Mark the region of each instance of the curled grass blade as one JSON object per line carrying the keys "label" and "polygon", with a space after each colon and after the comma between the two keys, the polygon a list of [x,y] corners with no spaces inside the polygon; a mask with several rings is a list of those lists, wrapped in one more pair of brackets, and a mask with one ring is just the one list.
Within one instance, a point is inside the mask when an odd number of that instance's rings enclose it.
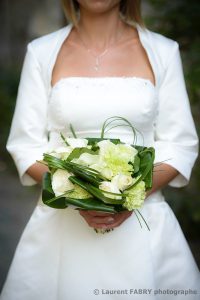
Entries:
{"label": "curled grass blade", "polygon": [[60,132],[60,135],[62,139],[67,146],[70,146],[63,134]]}
{"label": "curled grass blade", "polygon": [[[143,143],[144,145],[144,140],[143,136],[141,132],[135,128],[134,127],[127,119],[119,116],[114,116],[105,120],[102,126],[101,133],[101,138],[104,138],[105,133],[114,128],[120,126],[128,126],[132,130],[133,136],[133,144],[134,146],[137,142],[137,130],[139,134],[140,133],[143,139]],[[122,121],[126,124],[118,124],[109,128],[109,126],[113,123],[118,121]]]}
{"label": "curled grass blade", "polygon": [[150,231],[150,229],[146,221],[141,213],[137,208],[136,210],[139,214],[143,220],[148,230]]}
{"label": "curled grass blade", "polygon": [[135,215],[136,216],[141,228],[142,228],[142,225],[140,220],[135,210],[133,210],[133,211]]}
{"label": "curled grass blade", "polygon": [[70,129],[72,134],[74,138],[77,138],[77,136],[73,127],[71,123],[70,124]]}

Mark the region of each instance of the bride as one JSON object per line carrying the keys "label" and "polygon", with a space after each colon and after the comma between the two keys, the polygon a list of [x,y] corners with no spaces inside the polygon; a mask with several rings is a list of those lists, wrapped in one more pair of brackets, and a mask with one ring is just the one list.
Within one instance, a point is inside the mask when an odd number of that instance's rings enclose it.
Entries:
{"label": "bride", "polygon": [[[143,134],[145,145],[155,147],[156,155],[156,162],[164,162],[154,171],[153,187],[147,195],[141,211],[150,227],[150,231],[139,227],[135,215],[130,212],[122,212],[113,214],[67,208],[61,211],[45,206],[40,198],[18,244],[1,296],[1,300],[58,300],[103,299],[107,300],[132,298],[137,299],[199,299],[200,274],[178,222],[174,214],[164,199],[161,190],[164,186],[182,187],[189,182],[191,171],[198,154],[198,140],[190,109],[183,73],[178,43],[166,37],[145,28],[141,17],[139,0],[63,0],[63,5],[69,21],[68,25],[54,32],[33,40],[28,44],[18,91],[17,102],[7,146],[16,164],[22,184],[29,185],[40,183],[43,175],[48,169],[35,161],[42,158],[43,153],[59,145],[59,133],[69,134],[68,125],[72,123],[79,137],[98,136],[103,121],[109,117],[117,115],[125,117]],[[107,137],[117,137],[126,142],[132,141],[128,129],[120,128],[112,131]],[[96,233],[93,228],[115,229],[103,235]],[[138,144],[142,142],[138,136]]]}

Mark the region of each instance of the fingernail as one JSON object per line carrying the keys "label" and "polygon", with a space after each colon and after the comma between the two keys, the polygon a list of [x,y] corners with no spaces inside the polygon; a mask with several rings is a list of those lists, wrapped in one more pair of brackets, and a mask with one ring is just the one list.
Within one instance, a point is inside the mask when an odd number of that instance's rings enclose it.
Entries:
{"label": "fingernail", "polygon": [[102,229],[106,229],[108,227],[106,225],[102,225],[101,228]]}
{"label": "fingernail", "polygon": [[114,222],[114,218],[110,217],[108,219],[108,223],[113,223]]}

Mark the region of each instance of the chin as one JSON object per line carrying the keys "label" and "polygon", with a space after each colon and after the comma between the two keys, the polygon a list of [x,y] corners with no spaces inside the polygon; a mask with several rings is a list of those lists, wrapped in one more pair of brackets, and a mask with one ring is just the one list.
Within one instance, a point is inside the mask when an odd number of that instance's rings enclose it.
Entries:
{"label": "chin", "polygon": [[91,12],[96,13],[103,13],[109,10],[120,3],[120,0],[80,0],[76,1],[79,2],[80,6],[81,6],[85,9],[86,9]]}

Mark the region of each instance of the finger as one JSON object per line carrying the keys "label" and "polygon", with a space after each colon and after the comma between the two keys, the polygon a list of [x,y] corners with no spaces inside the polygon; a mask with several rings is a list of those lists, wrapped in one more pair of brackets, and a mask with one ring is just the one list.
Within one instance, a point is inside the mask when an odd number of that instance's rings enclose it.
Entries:
{"label": "finger", "polygon": [[99,223],[94,222],[90,219],[84,218],[84,219],[89,226],[93,228],[101,228],[101,229],[105,228],[106,229],[108,225],[109,224]]}
{"label": "finger", "polygon": [[85,210],[79,209],[79,214],[84,217],[87,216],[89,216],[88,211],[89,210]]}
{"label": "finger", "polygon": [[110,217],[106,217],[106,218],[102,216],[95,217],[90,215],[88,210],[79,210],[79,212],[83,217],[89,226],[95,228],[102,228],[109,229],[117,227],[127,219],[132,213],[132,211],[123,211],[118,213],[112,214],[110,214],[114,220],[114,221],[108,218]]}
{"label": "finger", "polygon": [[113,228],[118,226],[122,223],[124,219],[121,218],[113,221],[111,223],[105,222],[107,223],[102,222],[102,217],[98,222],[97,218],[92,218],[94,219],[89,219],[88,222],[89,226],[96,228],[100,228],[105,229]]}
{"label": "finger", "polygon": [[[121,216],[120,213],[115,217],[115,222],[109,223],[111,224],[105,223],[103,224],[103,228],[106,229],[111,229],[117,227],[123,223],[132,213],[131,212],[124,214],[124,212]],[[97,228],[101,228],[101,223],[99,224],[95,224],[100,226]]]}
{"label": "finger", "polygon": [[111,217],[104,217],[100,216],[102,217],[92,217],[91,220],[92,223],[101,224],[111,224],[115,222],[115,218]]}
{"label": "finger", "polygon": [[98,217],[94,217],[90,215],[86,215],[88,214],[84,215],[83,216],[83,217],[89,225],[90,223],[99,224],[110,224],[116,221],[115,220],[113,217],[104,217],[100,216]]}
{"label": "finger", "polygon": [[103,224],[90,223],[89,226],[95,229],[107,229],[107,225]]}
{"label": "finger", "polygon": [[92,216],[112,216],[115,214],[113,213],[104,212],[92,210],[88,210],[88,213]]}
{"label": "finger", "polygon": [[119,222],[119,221],[112,224],[106,224],[98,223],[100,224],[96,223],[90,223],[90,226],[94,228],[108,229],[112,229],[119,226],[123,221]]}
{"label": "finger", "polygon": [[87,210],[79,209],[79,213],[83,216],[89,215],[92,216],[106,216],[104,217],[110,216],[111,216],[111,217],[115,214],[111,213],[104,212],[92,210]]}

